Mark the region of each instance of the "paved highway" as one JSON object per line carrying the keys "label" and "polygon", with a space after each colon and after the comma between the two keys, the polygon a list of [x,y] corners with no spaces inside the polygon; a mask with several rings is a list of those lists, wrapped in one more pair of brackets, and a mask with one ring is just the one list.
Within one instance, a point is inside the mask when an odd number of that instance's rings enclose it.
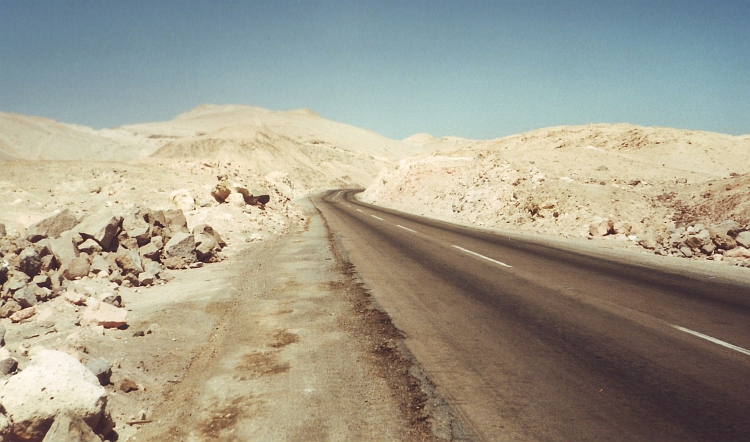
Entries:
{"label": "paved highway", "polygon": [[750,284],[731,283],[699,275],[687,275],[580,253],[542,243],[449,224],[361,203],[354,199],[354,191],[335,191],[313,198],[330,229],[378,303],[406,335],[406,343],[447,402],[452,404],[478,440],[616,441],[750,441]]}

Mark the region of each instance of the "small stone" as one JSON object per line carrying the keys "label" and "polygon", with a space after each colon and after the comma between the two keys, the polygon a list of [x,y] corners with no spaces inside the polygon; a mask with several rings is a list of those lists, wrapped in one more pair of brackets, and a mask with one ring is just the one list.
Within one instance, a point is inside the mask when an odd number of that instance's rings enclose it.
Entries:
{"label": "small stone", "polygon": [[122,307],[123,305],[121,296],[117,294],[113,294],[105,293],[100,298],[101,302],[103,302],[107,303],[116,307]]}
{"label": "small stone", "polygon": [[713,237],[714,242],[717,247],[726,250],[730,250],[736,247],[737,244],[734,238],[726,234],[719,234]]}
{"label": "small stone", "polygon": [[98,254],[102,252],[102,246],[93,239],[89,238],[84,241],[83,243],[78,246],[79,251],[82,252],[88,253],[89,255],[93,255]]}
{"label": "small stone", "polygon": [[5,344],[5,338],[6,330],[4,326],[0,325],[0,347],[3,347]]}
{"label": "small stone", "polygon": [[686,246],[684,246],[679,249],[679,250],[682,254],[684,257],[689,258],[693,257],[693,253],[690,247]]}
{"label": "small stone", "polygon": [[33,278],[32,283],[38,286],[38,287],[51,288],[52,286],[51,278],[47,275],[38,275]]}
{"label": "small stone", "polygon": [[38,300],[35,291],[36,285],[30,284],[17,291],[13,294],[13,299],[23,308],[27,308],[36,305]]}
{"label": "small stone", "polygon": [[614,233],[614,222],[610,219],[601,219],[591,223],[589,227],[589,236],[603,236]]}
{"label": "small stone", "polygon": [[138,275],[138,281],[140,286],[146,286],[153,285],[155,279],[154,275],[147,272],[144,272]]}
{"label": "small stone", "polygon": [[120,382],[119,389],[124,392],[127,393],[138,390],[138,385],[132,380],[128,378],[125,378]]}
{"label": "small stone", "polygon": [[64,269],[62,274],[65,279],[70,280],[74,280],[77,278],[82,278],[88,275],[90,270],[90,266],[89,262],[87,258],[83,256],[79,256],[70,261],[70,262]]}
{"label": "small stone", "polygon": [[70,291],[70,289],[63,293],[63,298],[68,302],[73,305],[82,306],[86,304],[87,297],[84,295],[74,291]]}
{"label": "small stone", "polygon": [[144,331],[140,330],[142,331],[136,331],[133,335],[133,337],[141,337],[145,336],[145,335]]}
{"label": "small stone", "polygon": [[112,373],[111,364],[106,360],[102,358],[98,358],[90,361],[86,366],[97,378],[101,386],[105,386],[109,384]]}
{"label": "small stone", "polygon": [[92,259],[90,267],[90,271],[95,274],[106,273],[108,274],[110,269],[109,264],[103,256],[96,254]]}
{"label": "small stone", "polygon": [[216,201],[220,203],[224,203],[231,193],[231,191],[226,181],[221,181],[211,190],[211,195]]}
{"label": "small stone", "polygon": [[41,267],[41,259],[39,255],[36,250],[32,247],[28,247],[23,250],[19,256],[19,260],[18,269],[23,272],[30,277],[33,277],[40,273]]}
{"label": "small stone", "polygon": [[716,247],[712,242],[708,242],[710,243],[705,244],[700,248],[701,252],[707,255],[710,255],[715,251]]}
{"label": "small stone", "polygon": [[29,319],[36,314],[36,308],[33,306],[18,311],[10,316],[11,322],[16,323]]}
{"label": "small stone", "polygon": [[4,359],[0,360],[0,376],[5,376],[14,372],[15,372],[18,366],[18,361],[11,357],[9,357]]}

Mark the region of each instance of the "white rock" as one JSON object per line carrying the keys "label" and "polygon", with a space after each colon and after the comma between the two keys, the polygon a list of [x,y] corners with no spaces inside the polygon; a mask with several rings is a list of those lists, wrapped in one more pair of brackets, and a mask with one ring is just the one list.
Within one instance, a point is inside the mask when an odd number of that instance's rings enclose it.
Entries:
{"label": "white rock", "polygon": [[81,418],[92,429],[98,425],[106,407],[107,399],[106,391],[99,384],[98,379],[75,358],[60,351],[41,349],[34,352],[29,366],[20,373],[10,378],[0,393],[0,402],[12,424],[12,432],[15,437],[25,441],[41,441],[57,415],[68,412]]}

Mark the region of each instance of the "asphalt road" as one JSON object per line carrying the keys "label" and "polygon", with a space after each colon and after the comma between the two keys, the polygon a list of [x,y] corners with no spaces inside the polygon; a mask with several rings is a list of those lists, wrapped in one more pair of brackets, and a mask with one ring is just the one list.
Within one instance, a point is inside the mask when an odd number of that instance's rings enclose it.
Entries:
{"label": "asphalt road", "polygon": [[436,386],[479,440],[612,441],[750,441],[750,326],[750,284],[734,283],[594,256],[540,243],[422,218],[357,202],[352,191],[334,191],[312,199],[375,299],[407,337],[407,345]]}

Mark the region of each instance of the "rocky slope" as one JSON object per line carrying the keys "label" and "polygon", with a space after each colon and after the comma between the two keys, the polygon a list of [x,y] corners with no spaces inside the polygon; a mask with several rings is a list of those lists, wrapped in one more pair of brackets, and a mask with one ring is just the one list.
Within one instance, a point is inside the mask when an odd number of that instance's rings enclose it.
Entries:
{"label": "rocky slope", "polygon": [[[602,236],[640,244],[647,236],[649,248],[663,254],[722,258],[729,245],[709,247],[710,252],[700,251],[714,236],[687,244],[688,237],[724,221],[734,221],[738,226],[727,231],[735,236],[747,228],[750,216],[750,137],[663,128],[600,124],[596,125],[553,127],[494,140],[481,141],[452,138],[434,139],[423,134],[404,140],[413,144],[421,142],[428,153],[402,160],[399,165],[383,172],[363,194],[365,201],[445,220],[495,228],[511,229],[557,235],[587,237]],[[740,245],[733,258],[750,257]]]}

